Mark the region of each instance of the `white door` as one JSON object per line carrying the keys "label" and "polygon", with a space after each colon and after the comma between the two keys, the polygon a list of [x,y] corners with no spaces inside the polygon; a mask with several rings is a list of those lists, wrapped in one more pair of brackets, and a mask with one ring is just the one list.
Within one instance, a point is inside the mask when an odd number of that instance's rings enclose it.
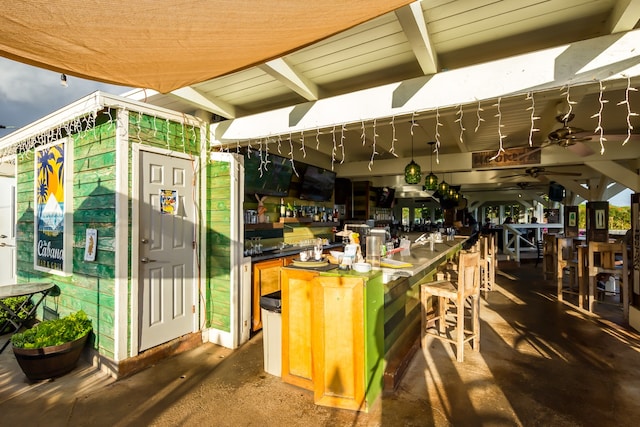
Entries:
{"label": "white door", "polygon": [[16,249],[15,245],[16,229],[16,212],[15,208],[16,196],[16,182],[14,177],[4,176],[0,176],[0,285],[16,283]]}
{"label": "white door", "polygon": [[139,234],[139,324],[140,328],[139,347],[140,351],[153,347],[193,331],[195,315],[194,288],[195,222],[195,213],[192,163],[188,160],[144,151],[140,151]]}

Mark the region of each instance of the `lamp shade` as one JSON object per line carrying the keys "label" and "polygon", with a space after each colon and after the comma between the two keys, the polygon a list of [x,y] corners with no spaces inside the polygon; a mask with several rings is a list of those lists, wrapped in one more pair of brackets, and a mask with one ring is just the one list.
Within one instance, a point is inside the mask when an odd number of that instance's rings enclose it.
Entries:
{"label": "lamp shade", "polygon": [[419,165],[413,160],[405,167],[405,182],[408,184],[419,184],[421,179],[421,169]]}
{"label": "lamp shade", "polygon": [[434,191],[438,189],[438,179],[436,175],[432,173],[431,173],[425,177],[425,189],[427,190]]}
{"label": "lamp shade", "polygon": [[448,195],[449,185],[444,179],[443,180],[438,186],[438,190],[441,194],[446,195]]}

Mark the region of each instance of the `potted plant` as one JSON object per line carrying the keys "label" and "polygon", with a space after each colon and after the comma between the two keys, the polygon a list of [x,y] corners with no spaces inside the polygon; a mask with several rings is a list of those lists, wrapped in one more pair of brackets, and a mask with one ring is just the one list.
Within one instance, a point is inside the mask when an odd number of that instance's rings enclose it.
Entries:
{"label": "potted plant", "polygon": [[22,370],[30,380],[39,380],[61,376],[74,369],[81,354],[92,328],[92,323],[84,311],[81,310],[62,318],[44,321],[21,333],[14,334],[11,338],[14,354]]}

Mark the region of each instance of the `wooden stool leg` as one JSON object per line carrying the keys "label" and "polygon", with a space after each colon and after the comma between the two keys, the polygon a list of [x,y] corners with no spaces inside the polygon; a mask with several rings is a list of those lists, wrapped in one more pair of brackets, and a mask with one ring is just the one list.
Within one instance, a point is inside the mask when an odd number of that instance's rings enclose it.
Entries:
{"label": "wooden stool leg", "polygon": [[475,351],[480,351],[480,332],[479,309],[479,296],[472,296],[472,331],[473,335],[472,346]]}
{"label": "wooden stool leg", "polygon": [[446,298],[442,297],[438,297],[438,308],[439,312],[438,323],[438,330],[440,334],[444,334],[446,330],[445,315],[446,317]]}
{"label": "wooden stool leg", "polygon": [[463,357],[464,341],[464,329],[465,325],[464,314],[464,305],[465,301],[463,297],[459,296],[457,300],[457,314],[456,337],[456,353],[458,362],[463,362],[464,356]]}

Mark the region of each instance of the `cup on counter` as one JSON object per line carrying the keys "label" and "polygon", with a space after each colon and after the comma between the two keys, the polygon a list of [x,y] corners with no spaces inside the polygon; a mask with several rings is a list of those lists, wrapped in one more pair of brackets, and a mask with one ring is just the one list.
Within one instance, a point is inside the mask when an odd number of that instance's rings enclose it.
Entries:
{"label": "cup on counter", "polygon": [[316,246],[313,250],[313,256],[316,261],[320,261],[322,259],[323,249],[320,245],[320,247]]}
{"label": "cup on counter", "polygon": [[301,261],[307,261],[309,257],[309,253],[305,250],[304,250],[300,252],[299,255]]}
{"label": "cup on counter", "polygon": [[366,262],[370,264],[372,268],[376,269],[380,269],[380,259],[381,261],[380,247],[383,240],[378,236],[366,236]]}

